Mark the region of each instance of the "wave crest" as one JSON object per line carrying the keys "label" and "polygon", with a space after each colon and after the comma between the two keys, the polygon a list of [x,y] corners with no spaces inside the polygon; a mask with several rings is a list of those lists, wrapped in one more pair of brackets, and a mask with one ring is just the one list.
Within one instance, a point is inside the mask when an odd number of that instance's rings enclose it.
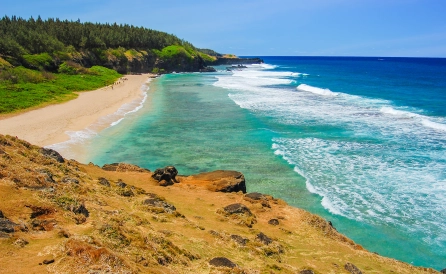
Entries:
{"label": "wave crest", "polygon": [[304,84],[300,84],[296,89],[302,91],[310,92],[318,95],[327,96],[336,96],[339,94],[328,89],[319,88]]}

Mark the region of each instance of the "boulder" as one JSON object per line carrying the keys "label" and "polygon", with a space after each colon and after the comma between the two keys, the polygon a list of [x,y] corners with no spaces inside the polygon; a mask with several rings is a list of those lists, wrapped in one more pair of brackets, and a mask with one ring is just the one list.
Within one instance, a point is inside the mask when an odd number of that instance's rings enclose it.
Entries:
{"label": "boulder", "polygon": [[188,184],[196,185],[204,187],[211,191],[216,192],[237,192],[241,191],[246,194],[246,188],[245,179],[243,174],[237,171],[221,170],[217,170],[217,171],[202,173],[195,175],[189,176],[184,182]]}
{"label": "boulder", "polygon": [[62,156],[56,151],[52,149],[46,148],[41,148],[40,153],[47,157],[53,158],[54,159],[58,162],[60,163],[64,163],[64,160]]}
{"label": "boulder", "polygon": [[143,201],[143,205],[147,205],[152,212],[160,211],[160,213],[174,213],[176,210],[175,206],[166,202],[164,199],[155,194],[151,193],[148,194],[150,198],[146,199]]}
{"label": "boulder", "polygon": [[246,238],[244,238],[238,235],[230,235],[231,239],[237,243],[242,246],[245,246],[249,240]]}
{"label": "boulder", "polygon": [[102,186],[110,187],[110,183],[109,182],[106,178],[101,177],[99,178],[98,179],[99,184],[104,185]]}
{"label": "boulder", "polygon": [[351,263],[350,264],[349,262],[345,264],[344,268],[349,272],[352,274],[362,274],[362,273],[356,266]]}
{"label": "boulder", "polygon": [[261,233],[257,234],[255,239],[260,242],[266,245],[268,245],[272,243],[273,242],[272,239],[265,235],[264,233],[260,232]]}
{"label": "boulder", "polygon": [[[163,186],[170,185],[174,183],[179,183],[179,181],[177,181],[176,177],[178,173],[177,169],[173,166],[167,166],[164,168],[160,168],[155,170],[151,177],[158,181],[159,184]],[[166,182],[161,182],[164,181]]]}
{"label": "boulder", "polygon": [[446,274],[446,268],[440,271],[440,272],[444,274]]}
{"label": "boulder", "polygon": [[19,226],[19,225],[11,221],[7,218],[4,215],[2,211],[0,211],[0,237],[10,237],[6,234],[9,233],[13,233]]}
{"label": "boulder", "polygon": [[265,195],[257,192],[253,192],[251,193],[246,194],[245,193],[244,200],[248,201],[252,203],[260,203],[263,207],[267,207],[270,208],[269,200],[274,200],[274,198],[273,197],[269,195]]}
{"label": "boulder", "polygon": [[244,205],[239,203],[235,203],[227,206],[221,209],[217,209],[217,213],[221,214],[229,218],[234,221],[238,224],[243,225],[250,227],[258,221],[256,221],[256,217],[249,209],[249,208]]}
{"label": "boulder", "polygon": [[237,265],[228,259],[224,257],[216,257],[212,259],[209,262],[210,265],[218,267],[222,267],[235,268]]}
{"label": "boulder", "polygon": [[249,208],[244,205],[239,203],[235,203],[227,206],[223,209],[226,213],[231,214],[240,214],[244,215],[251,216],[253,215]]}
{"label": "boulder", "polygon": [[268,224],[276,226],[280,224],[279,223],[278,219],[272,219],[268,221]]}

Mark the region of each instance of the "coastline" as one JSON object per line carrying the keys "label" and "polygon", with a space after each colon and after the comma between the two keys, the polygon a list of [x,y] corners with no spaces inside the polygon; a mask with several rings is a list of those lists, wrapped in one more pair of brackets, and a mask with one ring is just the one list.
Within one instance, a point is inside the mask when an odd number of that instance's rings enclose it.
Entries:
{"label": "coastline", "polygon": [[66,132],[73,132],[82,130],[95,123],[101,118],[114,113],[124,105],[133,101],[143,98],[143,93],[140,88],[146,83],[150,82],[152,74],[142,74],[140,75],[126,75],[121,78],[126,80],[117,80],[117,84],[104,87],[96,90],[84,92],[80,92],[77,98],[61,104],[51,105],[14,116],[0,119],[0,133],[14,136],[39,146],[43,147],[70,140],[70,136]]}

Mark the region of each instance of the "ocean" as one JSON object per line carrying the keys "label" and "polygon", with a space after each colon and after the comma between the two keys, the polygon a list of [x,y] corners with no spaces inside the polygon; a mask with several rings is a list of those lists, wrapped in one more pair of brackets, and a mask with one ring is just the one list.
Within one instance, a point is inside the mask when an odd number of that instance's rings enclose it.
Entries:
{"label": "ocean", "polygon": [[54,145],[64,156],[101,165],[114,162],[129,162],[152,170],[172,164],[184,175],[221,169],[238,170],[245,175],[248,191],[267,193],[330,220],[336,229],[370,251],[419,266],[432,267],[439,270],[446,266],[446,59],[425,58],[313,57],[262,57],[266,63],[228,71],[223,67],[217,67],[217,73],[183,73],[164,75],[143,88],[145,99],[125,106],[116,115],[104,118],[103,122],[113,126],[96,133],[94,126],[81,132],[74,132],[69,142]]}

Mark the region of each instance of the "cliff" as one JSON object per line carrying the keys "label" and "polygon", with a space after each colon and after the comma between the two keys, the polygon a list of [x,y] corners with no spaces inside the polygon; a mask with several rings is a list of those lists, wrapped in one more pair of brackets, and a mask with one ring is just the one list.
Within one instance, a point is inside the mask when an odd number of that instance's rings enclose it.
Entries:
{"label": "cliff", "polygon": [[55,151],[38,147],[13,137],[0,135],[0,273],[7,273],[179,273],[407,273],[438,273],[431,269],[419,268],[369,252],[340,233],[326,220],[300,209],[291,207],[281,200],[261,193],[244,193],[246,188],[244,175],[235,171],[217,171],[182,177],[174,167],[159,168],[153,172],[130,164],[118,163],[99,167],[92,164],[86,165],[63,158]]}
{"label": "cliff", "polygon": [[222,57],[217,57],[215,61],[210,62],[206,62],[208,66],[209,65],[215,65],[213,66],[220,65],[229,65],[248,64],[260,64],[265,62],[262,59],[258,58],[242,58],[236,57],[232,58]]}

